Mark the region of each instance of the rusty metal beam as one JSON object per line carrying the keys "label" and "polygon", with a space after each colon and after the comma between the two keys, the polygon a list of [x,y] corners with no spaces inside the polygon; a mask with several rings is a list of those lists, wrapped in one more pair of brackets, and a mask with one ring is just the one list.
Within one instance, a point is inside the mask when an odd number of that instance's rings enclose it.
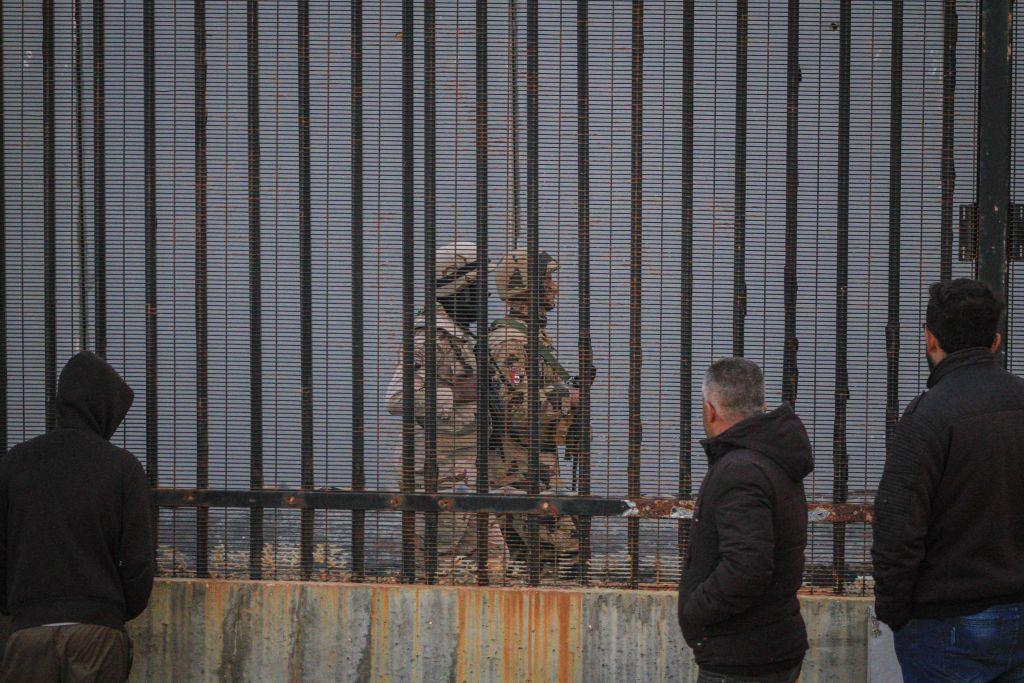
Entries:
{"label": "rusty metal beam", "polygon": [[[652,519],[691,519],[695,501],[656,497],[616,498],[574,496],[374,492],[319,489],[313,491],[297,489],[265,489],[261,491],[156,488],[153,495],[159,507],[204,507],[363,510],[508,514],[523,514],[543,516],[560,515],[578,515],[594,517],[618,517]],[[872,505],[819,503],[808,504],[808,520],[813,523],[871,523],[873,518]]]}
{"label": "rusty metal beam", "polygon": [[[415,490],[416,397],[415,392],[415,221],[414,128],[414,37],[415,33],[413,0],[402,0],[402,92],[401,101],[403,120],[401,137],[402,143],[402,374],[403,403],[401,441],[401,488],[405,493]],[[402,516],[401,552],[402,556],[402,580],[412,583],[416,578],[416,556],[415,549],[416,521],[415,514],[405,511]]]}
{"label": "rusty metal beam", "polygon": [[[351,427],[352,435],[351,476],[353,489],[362,490],[365,486],[365,413],[364,406],[365,384],[364,355],[364,252],[363,241],[364,212],[363,99],[363,15],[362,0],[354,0],[351,4],[351,173],[351,281],[350,285],[351,307],[351,404],[352,408]],[[365,579],[365,521],[363,511],[355,510],[352,515],[352,565],[356,581]]]}
{"label": "rusty metal beam", "polygon": [[[475,10],[475,117],[476,245],[479,268],[477,279],[478,295],[476,359],[477,375],[477,422],[476,489],[478,493],[486,492],[489,486],[488,459],[489,454],[490,424],[488,408],[489,374],[481,369],[488,367],[489,355],[487,343],[488,325],[488,190],[489,186],[488,121],[488,0],[477,0]],[[489,583],[488,566],[488,518],[480,515],[476,520],[477,583],[484,586]]]}

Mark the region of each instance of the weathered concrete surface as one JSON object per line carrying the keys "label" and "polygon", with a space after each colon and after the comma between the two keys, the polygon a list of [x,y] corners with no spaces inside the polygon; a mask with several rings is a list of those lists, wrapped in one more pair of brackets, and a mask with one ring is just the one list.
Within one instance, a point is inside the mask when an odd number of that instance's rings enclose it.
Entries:
{"label": "weathered concrete surface", "polygon": [[[694,681],[697,672],[676,625],[675,593],[660,591],[540,590],[351,584],[159,580],[148,612],[130,625],[136,648],[133,681],[513,681],[517,683],[532,681]],[[866,681],[868,676],[867,658],[870,609],[869,600],[804,597],[803,604],[812,646],[805,664],[803,681]]]}
{"label": "weathered concrete surface", "polygon": [[868,682],[873,683],[888,683],[901,681],[902,677],[894,650],[894,639],[891,630],[872,616],[869,623],[867,650],[868,654]]}

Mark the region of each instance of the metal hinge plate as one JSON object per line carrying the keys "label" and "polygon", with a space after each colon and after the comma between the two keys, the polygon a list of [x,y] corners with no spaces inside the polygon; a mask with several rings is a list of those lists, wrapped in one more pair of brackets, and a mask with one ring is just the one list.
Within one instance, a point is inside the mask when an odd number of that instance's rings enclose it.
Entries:
{"label": "metal hinge plate", "polygon": [[[959,207],[959,241],[958,256],[960,261],[971,262],[977,260],[978,248],[978,217],[976,204],[966,204]],[[1024,204],[1010,204],[1007,240],[1007,261],[1024,261]]]}

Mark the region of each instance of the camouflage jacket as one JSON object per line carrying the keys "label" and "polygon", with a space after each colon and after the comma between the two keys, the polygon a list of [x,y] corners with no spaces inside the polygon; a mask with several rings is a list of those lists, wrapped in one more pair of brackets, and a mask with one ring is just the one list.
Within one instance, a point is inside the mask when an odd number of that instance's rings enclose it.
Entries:
{"label": "camouflage jacket", "polygon": [[[505,413],[505,437],[503,444],[505,460],[527,460],[530,440],[529,415],[528,336],[526,319],[514,313],[495,322],[488,336],[489,351],[500,379],[499,385]],[[540,450],[545,453],[557,453],[558,446],[564,445],[567,432],[573,417],[570,403],[569,376],[556,359],[552,340],[542,326],[538,343],[541,349],[539,389],[540,403],[538,417],[540,428]]]}
{"label": "camouflage jacket", "polygon": [[[476,399],[473,391],[466,391],[465,387],[475,387],[476,378],[475,337],[470,331],[460,326],[450,317],[442,306],[438,305],[436,311],[436,404],[437,450],[439,462],[455,460],[465,461],[459,471],[449,473],[441,466],[441,479],[465,480],[471,486],[475,481],[476,429]],[[426,400],[426,320],[421,314],[415,322],[414,357],[415,415],[417,427],[417,472],[422,473]],[[387,407],[390,414],[401,416],[403,411],[403,389],[402,366],[401,361],[392,376],[387,395]]]}

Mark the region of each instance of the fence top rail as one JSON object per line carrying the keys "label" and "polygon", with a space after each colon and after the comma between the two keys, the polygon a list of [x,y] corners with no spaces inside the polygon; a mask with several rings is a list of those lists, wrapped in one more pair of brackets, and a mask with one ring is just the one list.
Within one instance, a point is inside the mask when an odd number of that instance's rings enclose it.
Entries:
{"label": "fence top rail", "polygon": [[[299,489],[227,490],[195,488],[155,488],[154,493],[155,504],[161,507],[203,508],[207,507],[360,510],[518,514],[543,516],[562,515],[656,519],[692,519],[696,501],[661,497],[615,498],[593,496],[450,493],[443,494],[351,491],[336,489],[303,490]],[[808,505],[808,521],[816,523],[872,523],[873,506],[864,504],[813,502]]]}

